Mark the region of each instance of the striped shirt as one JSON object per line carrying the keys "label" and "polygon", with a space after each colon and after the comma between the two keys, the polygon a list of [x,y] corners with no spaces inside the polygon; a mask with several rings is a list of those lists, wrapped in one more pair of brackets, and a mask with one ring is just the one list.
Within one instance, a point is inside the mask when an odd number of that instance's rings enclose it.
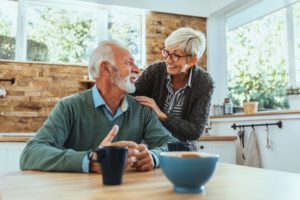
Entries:
{"label": "striped shirt", "polygon": [[183,106],[184,101],[185,97],[185,93],[186,87],[191,87],[192,71],[191,69],[189,76],[189,78],[187,84],[183,87],[175,91],[174,90],[171,81],[171,76],[168,74],[166,78],[167,79],[167,83],[166,88],[167,86],[168,94],[166,100],[164,103],[163,108],[163,112],[167,113],[171,115],[176,118],[181,119]]}

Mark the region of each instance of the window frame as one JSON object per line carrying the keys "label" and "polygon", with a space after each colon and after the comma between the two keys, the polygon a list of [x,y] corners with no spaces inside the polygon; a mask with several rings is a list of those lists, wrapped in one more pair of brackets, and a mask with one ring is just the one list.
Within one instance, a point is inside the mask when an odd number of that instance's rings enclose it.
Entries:
{"label": "window frame", "polygon": [[[111,10],[118,10],[124,13],[132,14],[133,12],[136,14],[141,16],[142,21],[141,27],[142,35],[141,54],[141,58],[142,66],[144,66],[146,61],[145,32],[145,14],[144,10],[139,9],[123,8],[125,7],[119,8],[115,6],[105,6],[97,3],[80,1],[68,0],[62,2],[58,0],[18,0],[17,27],[16,40],[15,59],[13,60],[27,62],[26,57],[27,59],[27,18],[28,14],[27,12],[29,6],[49,6],[57,8],[63,8],[86,9],[94,11],[100,16],[97,22],[97,36],[96,40],[99,42],[108,38],[108,33],[107,29],[108,25],[108,17]],[[77,64],[75,63],[64,63],[67,64]]]}
{"label": "window frame", "polygon": [[[281,8],[290,6],[295,3],[300,2],[299,0],[289,0],[291,1],[279,0],[274,2],[273,0],[242,0],[234,2],[228,6],[220,9],[210,14],[209,18],[207,20],[207,39],[208,71],[211,75],[215,82],[216,87],[212,96],[211,105],[218,105],[223,103],[224,98],[228,97],[228,82],[227,78],[228,73],[227,68],[227,46],[226,31],[231,28],[242,25],[267,14],[275,11]],[[296,80],[295,73],[292,74],[293,76],[289,76],[289,80],[290,84],[294,80]],[[295,50],[289,49],[289,56],[291,56],[290,52]],[[212,114],[212,106],[211,110],[210,114]],[[287,39],[291,42],[290,38]],[[291,31],[288,32],[292,33]]]}
{"label": "window frame", "polygon": [[[278,9],[273,10],[255,18],[254,16],[251,20],[239,24],[238,22],[236,26],[234,26],[234,22],[230,24],[230,28],[227,31],[240,27],[253,21],[258,20],[277,11],[282,9],[286,9],[286,20],[287,42],[288,50],[287,48],[288,58],[287,56],[288,64],[288,74],[289,84],[292,85],[296,85],[297,83],[296,71],[295,56],[295,49],[294,45],[295,45],[294,25],[293,12],[293,8],[292,8],[295,3],[300,3],[300,2],[293,2],[293,3],[286,6],[284,6]],[[228,70],[227,73],[229,73]]]}

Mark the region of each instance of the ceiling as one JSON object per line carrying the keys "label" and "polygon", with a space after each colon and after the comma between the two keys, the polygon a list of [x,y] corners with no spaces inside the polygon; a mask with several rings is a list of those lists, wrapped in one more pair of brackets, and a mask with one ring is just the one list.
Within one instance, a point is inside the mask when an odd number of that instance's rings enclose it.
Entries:
{"label": "ceiling", "polygon": [[125,0],[127,1],[121,0],[88,0],[86,1],[109,5],[120,6],[124,6],[134,8],[138,8],[147,10],[152,11],[164,12],[171,13],[187,15],[203,17],[208,17],[214,12],[231,4],[241,0],[183,0],[142,0],[144,1],[138,0]]}

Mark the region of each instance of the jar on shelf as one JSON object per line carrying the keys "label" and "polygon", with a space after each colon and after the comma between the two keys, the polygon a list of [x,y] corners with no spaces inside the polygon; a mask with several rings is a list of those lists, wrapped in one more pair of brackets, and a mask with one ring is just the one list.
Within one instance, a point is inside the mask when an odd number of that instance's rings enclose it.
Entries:
{"label": "jar on shelf", "polygon": [[229,115],[233,114],[233,107],[232,103],[231,103],[229,98],[225,98],[224,101],[223,105],[224,111],[224,115]]}

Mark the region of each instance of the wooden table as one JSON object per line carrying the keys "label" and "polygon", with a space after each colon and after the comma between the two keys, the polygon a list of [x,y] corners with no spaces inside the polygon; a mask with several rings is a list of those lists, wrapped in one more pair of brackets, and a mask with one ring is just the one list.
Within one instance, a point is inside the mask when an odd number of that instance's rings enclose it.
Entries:
{"label": "wooden table", "polygon": [[176,199],[187,200],[194,199],[217,200],[264,200],[268,199],[275,200],[300,200],[300,174],[259,169],[228,164],[219,163],[216,172],[212,178],[206,185],[205,193],[187,194],[176,193],[172,191],[172,185],[165,177],[159,169],[148,172],[141,172],[129,171],[125,173],[123,185],[117,186],[102,186],[101,175],[97,174],[69,173],[54,173],[29,171],[23,172],[13,172],[0,174],[0,200],[21,199],[40,199],[50,199],[54,200],[59,199],[115,199],[128,200],[139,199],[144,200],[149,199],[153,200],[162,199]]}

